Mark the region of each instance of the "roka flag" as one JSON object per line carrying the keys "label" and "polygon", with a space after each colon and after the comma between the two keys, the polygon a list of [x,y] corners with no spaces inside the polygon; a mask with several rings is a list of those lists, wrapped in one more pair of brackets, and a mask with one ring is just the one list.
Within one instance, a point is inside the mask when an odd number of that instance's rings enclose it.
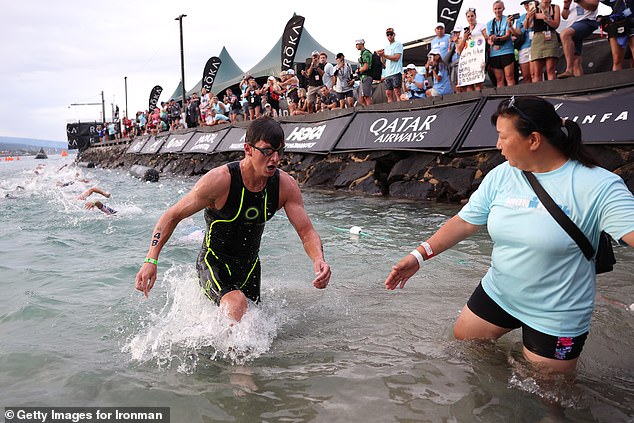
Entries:
{"label": "roka flag", "polygon": [[154,87],[153,86],[149,99],[149,107],[148,111],[151,113],[155,108],[157,104],[163,89],[162,88],[162,87],[158,85]]}
{"label": "roka flag", "polygon": [[288,22],[284,30],[282,38],[281,63],[281,70],[284,71],[292,68],[294,60],[299,44],[305,19],[304,17],[295,14]]}
{"label": "roka flag", "polygon": [[449,33],[453,30],[461,8],[462,0],[439,0],[437,8],[438,22],[444,23],[445,27],[445,32]]}
{"label": "roka flag", "polygon": [[209,59],[206,64],[204,70],[202,81],[202,87],[205,88],[209,92],[210,92],[216,77],[218,71],[222,63],[220,58],[214,56]]}

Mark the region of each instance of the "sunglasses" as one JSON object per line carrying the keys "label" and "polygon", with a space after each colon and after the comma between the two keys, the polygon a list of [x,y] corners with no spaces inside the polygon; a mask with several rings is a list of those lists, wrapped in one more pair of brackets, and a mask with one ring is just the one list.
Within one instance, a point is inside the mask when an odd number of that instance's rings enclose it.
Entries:
{"label": "sunglasses", "polygon": [[474,8],[469,8],[468,7],[467,12],[471,12],[476,13],[476,9]]}
{"label": "sunglasses", "polygon": [[512,110],[516,111],[519,116],[530,124],[535,129],[539,128],[537,126],[529,116],[520,109],[519,109],[515,103],[515,96],[512,96],[509,100],[505,100],[506,104],[505,106],[506,110]]}
{"label": "sunglasses", "polygon": [[270,148],[261,148],[254,145],[250,145],[252,147],[259,151],[266,157],[270,157],[273,153],[277,152],[280,157],[284,154],[284,145],[281,146],[276,149]]}
{"label": "sunglasses", "polygon": [[394,36],[394,33],[392,32],[388,32],[387,31],[386,36]]}

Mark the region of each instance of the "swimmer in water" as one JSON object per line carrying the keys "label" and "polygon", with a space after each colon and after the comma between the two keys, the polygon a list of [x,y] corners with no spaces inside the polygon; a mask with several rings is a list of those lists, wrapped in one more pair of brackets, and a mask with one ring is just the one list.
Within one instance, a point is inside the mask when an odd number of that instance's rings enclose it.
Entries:
{"label": "swimmer in water", "polygon": [[93,202],[89,202],[85,203],[85,208],[89,210],[96,208],[98,209],[107,215],[113,215],[117,213],[117,211],[106,205],[105,205],[100,201],[97,200]]}
{"label": "swimmer in water", "polygon": [[78,196],[77,199],[81,200],[85,200],[86,199],[91,195],[95,193],[103,196],[106,198],[110,198],[111,194],[109,192],[105,191],[98,187],[91,187],[91,188],[87,190]]}

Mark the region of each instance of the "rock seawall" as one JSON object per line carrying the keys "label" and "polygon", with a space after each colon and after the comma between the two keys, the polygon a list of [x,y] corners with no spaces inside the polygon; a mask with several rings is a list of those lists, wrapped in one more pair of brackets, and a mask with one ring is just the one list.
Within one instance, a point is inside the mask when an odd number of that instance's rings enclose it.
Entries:
{"label": "rock seawall", "polygon": [[[464,202],[477,187],[486,173],[505,160],[498,151],[479,152],[467,155],[448,155],[399,151],[377,151],[369,153],[352,153],[323,155],[288,153],[284,156],[280,167],[291,175],[303,186],[335,191],[344,191],[371,195],[420,200],[429,200],[450,203]],[[80,153],[77,158],[77,162],[92,162],[99,167],[113,169],[129,169],[134,165],[151,166],[162,174],[186,176],[199,176],[217,166],[242,158],[243,152],[208,154],[158,154],[154,155],[126,154],[129,144],[112,146],[92,147]],[[634,145],[621,146],[588,146],[601,166],[621,176],[630,190],[634,193]]]}

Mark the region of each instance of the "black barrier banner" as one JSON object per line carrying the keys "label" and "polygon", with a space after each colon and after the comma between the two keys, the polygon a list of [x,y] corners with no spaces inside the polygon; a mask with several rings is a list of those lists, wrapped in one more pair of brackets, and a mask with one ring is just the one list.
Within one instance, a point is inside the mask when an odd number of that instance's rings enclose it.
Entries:
{"label": "black barrier banner", "polygon": [[[630,144],[634,142],[634,120],[628,117],[634,110],[634,104],[632,100],[634,96],[634,87],[612,91],[606,91],[593,94],[570,97],[543,97],[556,107],[555,108],[560,116],[574,121],[581,127],[583,144]],[[497,131],[490,123],[490,117],[497,109],[500,102],[507,98],[489,98],[465,140],[458,149],[459,152],[478,150],[489,150],[495,148],[497,141]]]}
{"label": "black barrier banner", "polygon": [[215,151],[218,152],[240,151],[244,151],[244,146],[246,134],[246,128],[236,127],[232,127],[226,135],[218,145]]}
{"label": "black barrier banner", "polygon": [[471,102],[431,109],[394,112],[381,112],[357,113],[334,149],[340,151],[369,150],[403,150],[446,151],[450,150],[476,103]]}
{"label": "black barrier banner", "polygon": [[285,150],[291,152],[317,152],[326,153],[330,152],[353,117],[351,116],[344,117],[315,123],[286,122],[281,124],[285,134]]}
{"label": "black barrier banner", "polygon": [[206,90],[210,93],[218,71],[222,63],[220,58],[214,56],[209,59],[206,63],[203,74],[202,83],[202,87],[206,88]]}
{"label": "black barrier banner", "polygon": [[149,108],[148,110],[150,113],[155,109],[163,89],[162,90],[162,86],[156,85],[152,90],[150,94],[149,101]]}
{"label": "black barrier banner", "polygon": [[147,142],[141,150],[140,153],[143,154],[156,154],[160,149],[164,143],[167,138],[166,134],[165,136],[159,136],[157,137],[153,136],[149,138]]}
{"label": "black barrier banner", "polygon": [[186,144],[191,139],[194,134],[193,131],[189,133],[179,134],[171,134],[167,139],[161,149],[161,153],[172,153],[181,152]]}
{"label": "black barrier banner", "polygon": [[77,149],[81,151],[98,142],[99,142],[99,135],[98,126],[101,124],[97,122],[78,122],[67,124],[67,136],[68,142],[67,149]]}
{"label": "black barrier banner", "polygon": [[150,137],[144,136],[145,137],[140,137],[135,139],[130,146],[126,152],[126,154],[133,154],[140,153],[142,149]]}
{"label": "black barrier banner", "polygon": [[196,133],[182,151],[184,153],[206,153],[208,154],[213,152],[229,131],[229,129],[223,129],[223,130],[207,133]]}
{"label": "black barrier banner", "polygon": [[445,32],[449,33],[453,30],[461,8],[463,0],[439,0],[437,6],[437,21],[444,23],[445,27]]}
{"label": "black barrier banner", "polygon": [[284,30],[282,38],[281,61],[281,70],[284,71],[292,68],[299,44],[303,29],[305,18],[295,14],[288,22]]}

